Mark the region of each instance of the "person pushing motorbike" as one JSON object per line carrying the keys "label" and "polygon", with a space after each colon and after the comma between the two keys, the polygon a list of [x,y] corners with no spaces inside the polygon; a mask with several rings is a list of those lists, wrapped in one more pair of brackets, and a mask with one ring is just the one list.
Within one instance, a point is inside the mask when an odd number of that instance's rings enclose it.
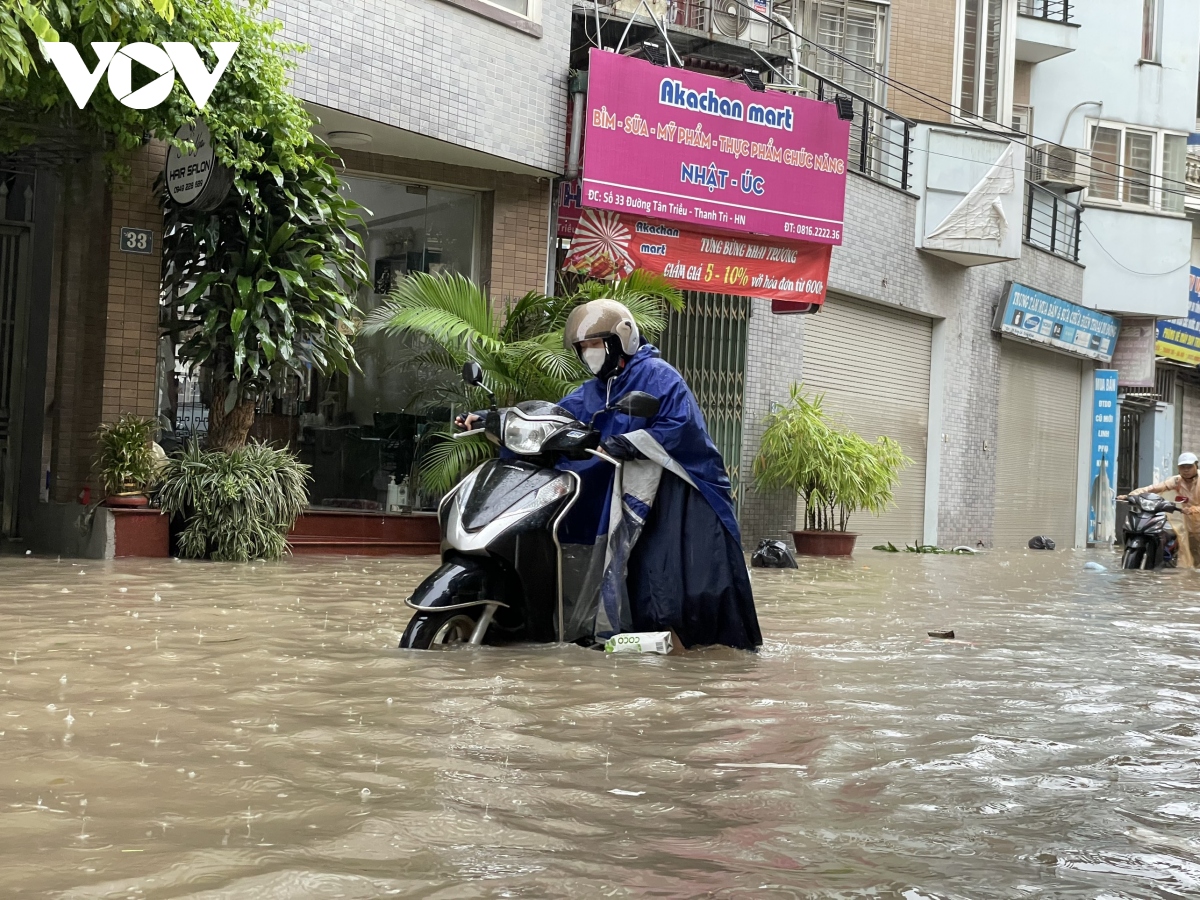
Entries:
{"label": "person pushing motorbike", "polygon": [[[719,644],[745,649],[756,649],[762,641],[728,479],[721,456],[711,439],[696,399],[681,375],[641,335],[629,309],[615,300],[598,298],[573,309],[564,328],[564,343],[594,376],[558,403],[564,411],[601,432],[601,450],[609,457],[626,463],[649,459],[664,466],[650,505],[635,510],[639,532],[629,552],[625,579],[634,631],[674,631],[685,647]],[[614,469],[605,460],[594,458],[584,461],[564,461],[559,468],[575,470],[582,482],[581,496],[560,528],[563,543],[589,544],[609,532]],[[658,412],[650,418],[638,419],[610,406],[614,399],[639,390],[660,400]],[[473,415],[457,419],[459,427],[472,428],[479,420]]]}
{"label": "person pushing motorbike", "polygon": [[[1135,489],[1129,495],[1116,498],[1124,501],[1129,496],[1138,496],[1149,493],[1154,493],[1177,503],[1186,523],[1188,545],[1194,564],[1200,565],[1200,469],[1197,454],[1185,452],[1178,457],[1178,473],[1159,483]],[[1184,536],[1179,534],[1181,541]]]}

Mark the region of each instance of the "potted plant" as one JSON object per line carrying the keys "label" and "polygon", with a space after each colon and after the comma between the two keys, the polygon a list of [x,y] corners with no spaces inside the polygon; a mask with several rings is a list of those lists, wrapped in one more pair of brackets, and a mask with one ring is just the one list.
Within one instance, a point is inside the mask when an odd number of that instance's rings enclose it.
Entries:
{"label": "potted plant", "polygon": [[153,482],[155,474],[155,459],[152,443],[159,427],[153,419],[125,413],[115,422],[102,425],[96,433],[97,448],[95,467],[100,485],[106,496],[105,505],[111,507],[138,508],[147,506],[149,502],[146,492]]}
{"label": "potted plant", "polygon": [[804,530],[792,532],[797,553],[805,555],[850,555],[858,534],[847,531],[850,515],[862,509],[879,516],[892,502],[900,471],[911,463],[895,440],[883,436],[873,443],[848,429],[831,422],[822,408],[823,396],[806,397],[800,385],[792,385],[790,402],[770,414],[753,471],[757,490],[784,489],[795,491],[805,505]]}
{"label": "potted plant", "polygon": [[171,517],[181,516],[187,523],[178,540],[179,556],[241,562],[256,559],[277,559],[288,552],[287,534],[307,503],[308,468],[292,452],[255,442],[230,450],[204,450],[195,442],[163,464],[157,498],[160,507]]}

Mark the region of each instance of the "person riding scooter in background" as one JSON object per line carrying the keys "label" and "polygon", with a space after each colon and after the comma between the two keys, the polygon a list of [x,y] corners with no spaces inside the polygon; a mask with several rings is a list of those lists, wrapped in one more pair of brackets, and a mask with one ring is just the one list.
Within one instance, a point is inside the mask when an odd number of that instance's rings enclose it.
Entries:
{"label": "person riding scooter in background", "polygon": [[[1178,473],[1162,482],[1133,490],[1128,496],[1137,496],[1149,493],[1157,494],[1178,504],[1186,525],[1188,545],[1194,565],[1200,564],[1200,471],[1197,454],[1185,452],[1178,457]],[[1126,495],[1116,499],[1126,500]],[[1184,535],[1178,535],[1181,541]]]}

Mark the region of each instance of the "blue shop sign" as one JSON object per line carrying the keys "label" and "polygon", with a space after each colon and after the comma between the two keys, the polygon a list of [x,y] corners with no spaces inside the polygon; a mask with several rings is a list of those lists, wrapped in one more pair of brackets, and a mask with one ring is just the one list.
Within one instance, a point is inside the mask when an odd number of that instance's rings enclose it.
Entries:
{"label": "blue shop sign", "polygon": [[1007,286],[1003,303],[998,306],[993,329],[1015,339],[1044,346],[1050,349],[1107,363],[1111,362],[1120,325],[1117,319],[1102,312],[1084,307],[1020,284],[1010,282]]}
{"label": "blue shop sign", "polygon": [[1191,366],[1200,365],[1200,269],[1194,266],[1190,268],[1189,283],[1189,309],[1187,318],[1170,320],[1158,320],[1157,325],[1157,338],[1155,348],[1155,355]]}

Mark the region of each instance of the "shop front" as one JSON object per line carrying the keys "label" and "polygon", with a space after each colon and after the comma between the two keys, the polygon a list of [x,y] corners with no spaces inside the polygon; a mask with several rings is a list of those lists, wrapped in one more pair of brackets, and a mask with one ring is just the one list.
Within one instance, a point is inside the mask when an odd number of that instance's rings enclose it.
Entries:
{"label": "shop front", "polygon": [[859,546],[869,546],[889,541],[897,545],[924,543],[933,319],[843,296],[829,295],[819,314],[804,318],[803,370],[805,391],[824,396],[824,408],[836,419],[870,440],[886,435],[897,441],[913,464],[902,471],[895,492],[895,505],[878,517],[860,513],[852,520],[852,530],[860,533]]}
{"label": "shop front", "polygon": [[798,350],[801,330],[796,313],[813,314],[824,302],[832,248],[842,240],[849,126],[832,105],[678,68],[667,68],[628,56],[592,50],[588,59],[586,112],[580,117],[582,140],[580,178],[561,183],[558,198],[559,269],[565,280],[582,277],[623,279],[637,269],[661,275],[685,293],[685,309],[671,314],[661,351],[689,382],[725,461],[740,510],[756,437],[771,403],[786,401],[788,384],[801,380],[799,351],[778,360],[772,355],[778,334],[793,335],[790,345]]}
{"label": "shop front", "polygon": [[997,309],[995,329],[1001,336],[997,429],[994,546],[999,549],[1020,549],[1035,535],[1048,535],[1061,547],[1082,546],[1086,539],[1086,490],[1092,433],[1082,423],[1091,419],[1092,373],[1097,363],[1105,366],[1112,360],[1119,328],[1116,318],[1080,306],[1023,285],[1010,283]]}

